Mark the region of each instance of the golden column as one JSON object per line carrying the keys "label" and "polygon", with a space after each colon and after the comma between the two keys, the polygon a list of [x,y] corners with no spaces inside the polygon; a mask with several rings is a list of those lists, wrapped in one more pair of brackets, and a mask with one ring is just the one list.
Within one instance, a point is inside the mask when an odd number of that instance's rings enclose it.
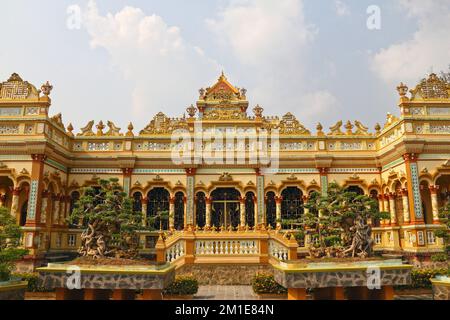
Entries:
{"label": "golden column", "polygon": [[393,225],[397,225],[396,210],[395,200],[396,194],[392,192],[390,193],[389,194],[389,205],[390,211],[389,209],[390,215],[390,224]]}
{"label": "golden column", "polygon": [[[175,226],[175,197],[171,196],[170,195],[169,202],[169,228],[170,230],[174,230]],[[184,209],[186,209],[186,205],[184,205]],[[185,210],[184,212],[186,212]]]}
{"label": "golden column", "polygon": [[43,154],[32,154],[32,160],[31,179],[27,213],[26,224],[27,230],[24,235],[25,241],[25,247],[30,250],[30,255],[36,255],[39,245],[39,229],[41,218],[41,196],[43,189],[43,176],[44,164],[47,156]]}
{"label": "golden column", "polygon": [[206,208],[205,212],[206,218],[205,216],[206,221],[205,225],[206,229],[209,229],[211,226],[211,197],[207,197],[206,195],[205,200]]}
{"label": "golden column", "polygon": [[[384,210],[385,212],[389,212],[390,214],[389,199],[389,194],[384,194],[383,196]],[[388,219],[384,219],[383,218],[382,223],[386,225],[387,223],[388,225],[389,221]]]}
{"label": "golden column", "polygon": [[424,223],[424,219],[422,210],[422,206],[420,194],[419,177],[418,167],[417,162],[417,155],[413,153],[403,154],[406,168],[406,174],[408,183],[407,186],[409,206],[411,215],[411,223],[416,224],[420,224]]}
{"label": "golden column", "polygon": [[[304,195],[302,196],[303,204],[306,204],[308,202],[309,198],[309,196],[308,195]],[[304,214],[308,214],[309,213],[309,209],[305,207],[304,210]]]}
{"label": "golden column", "polygon": [[437,194],[439,189],[439,186],[435,185],[430,185],[429,188],[431,196],[432,213],[433,217],[433,224],[440,224],[439,213],[438,202],[438,198]]}
{"label": "golden column", "polygon": [[145,228],[147,225],[147,215],[148,199],[147,197],[143,197],[141,200],[142,219],[142,224]]}
{"label": "golden column", "polygon": [[20,210],[19,209],[19,198],[21,190],[20,188],[14,188],[12,192],[12,200],[11,211],[11,215],[15,218],[17,218]]}
{"label": "golden column", "polygon": [[410,222],[409,203],[408,196],[408,192],[406,188],[403,188],[401,192],[402,196],[403,212],[403,219],[405,224]]}
{"label": "golden column", "polygon": [[282,217],[281,208],[282,198],[281,196],[277,196],[275,197],[276,205],[276,227],[277,229],[281,229],[282,227],[281,221]]}
{"label": "golden column", "polygon": [[240,197],[240,226],[243,228],[245,228],[246,224],[246,211],[245,204],[246,198],[244,197]]}

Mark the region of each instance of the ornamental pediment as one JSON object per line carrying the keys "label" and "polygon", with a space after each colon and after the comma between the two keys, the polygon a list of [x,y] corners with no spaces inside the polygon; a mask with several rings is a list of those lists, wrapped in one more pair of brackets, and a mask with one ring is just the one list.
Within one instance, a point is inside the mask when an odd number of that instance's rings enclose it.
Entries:
{"label": "ornamental pediment", "polygon": [[231,101],[246,100],[246,89],[240,89],[235,87],[228,81],[223,72],[222,73],[217,82],[211,87],[204,89],[203,88],[199,90],[199,100],[210,101]]}
{"label": "ornamental pediment", "polygon": [[[39,99],[39,95],[40,91],[37,90],[36,87],[26,81],[23,81],[21,77],[17,73],[13,73],[10,77],[6,82],[0,83],[0,99],[11,100]],[[51,88],[47,91],[50,95]]]}
{"label": "ornamental pediment", "polygon": [[[412,96],[410,100],[419,100],[442,99],[450,99],[450,84],[444,79],[433,73],[427,78],[422,79],[420,83],[414,89],[410,90]],[[401,96],[404,91],[405,86],[400,85],[398,89]]]}

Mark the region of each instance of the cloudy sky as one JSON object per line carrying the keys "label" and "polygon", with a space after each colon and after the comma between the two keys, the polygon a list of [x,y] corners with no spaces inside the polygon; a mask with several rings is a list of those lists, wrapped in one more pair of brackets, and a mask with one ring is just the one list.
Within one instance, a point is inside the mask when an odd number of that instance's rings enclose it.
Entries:
{"label": "cloudy sky", "polygon": [[[314,129],[318,121],[328,127],[338,120],[360,120],[371,128],[378,122],[383,122],[387,112],[398,113],[396,86],[401,80],[412,87],[430,71],[446,70],[450,62],[450,1],[445,0],[223,0],[50,0],[2,0],[0,15],[0,79],[7,79],[11,73],[17,72],[25,79],[38,86],[48,79],[53,85],[51,114],[62,112],[66,125],[70,120],[77,130],[91,120],[111,120],[124,129],[131,120],[137,131],[146,125],[157,112],[162,111],[173,117],[182,116],[187,106],[196,101],[199,88],[213,84],[223,69],[233,85],[247,88],[251,107],[258,104],[264,107],[266,115],[281,115],[289,111],[308,127]],[[369,30],[367,20],[373,21],[367,10],[370,5],[379,6],[381,21],[380,29]]]}

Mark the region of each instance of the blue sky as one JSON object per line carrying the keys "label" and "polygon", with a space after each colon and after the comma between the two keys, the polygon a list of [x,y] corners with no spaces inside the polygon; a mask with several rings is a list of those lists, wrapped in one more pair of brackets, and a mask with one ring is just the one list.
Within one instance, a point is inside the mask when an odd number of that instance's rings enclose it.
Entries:
{"label": "blue sky", "polygon": [[[213,84],[223,68],[231,83],[247,89],[251,107],[258,104],[264,107],[266,115],[282,115],[289,111],[312,130],[319,121],[327,127],[340,120],[360,120],[371,128],[378,122],[383,122],[387,112],[398,113],[396,86],[401,80],[412,87],[432,69],[436,72],[445,69],[450,62],[450,2],[445,0],[354,1],[348,0],[198,0],[186,1],[178,0],[152,1],[136,0],[56,1],[3,0],[0,15],[2,38],[0,44],[0,79],[7,79],[12,72],[19,72],[22,77],[38,86],[48,79],[54,86],[51,114],[62,112],[65,123],[72,122],[77,130],[91,120],[111,120],[124,129],[131,120],[137,130],[143,128],[159,110],[173,117],[182,115],[188,105],[196,102],[199,88]],[[369,16],[366,11],[369,5],[377,5],[381,11],[381,30],[369,30],[365,24]],[[82,10],[82,23],[79,29],[68,29],[67,7],[77,4]]]}

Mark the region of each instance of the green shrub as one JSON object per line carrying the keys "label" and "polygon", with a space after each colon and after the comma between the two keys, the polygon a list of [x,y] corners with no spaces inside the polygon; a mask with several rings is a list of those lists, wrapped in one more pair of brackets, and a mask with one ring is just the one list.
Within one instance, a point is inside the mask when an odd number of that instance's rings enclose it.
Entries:
{"label": "green shrub", "polygon": [[20,248],[21,229],[16,223],[15,219],[5,207],[0,207],[0,282],[9,280],[11,273],[15,267],[15,262],[20,259],[28,253],[28,251]]}
{"label": "green shrub", "polygon": [[447,269],[413,269],[411,273],[411,277],[412,283],[408,286],[403,286],[399,288],[402,289],[430,289],[432,288],[432,284],[430,280],[431,279],[439,275],[444,275],[448,274],[449,270]]}
{"label": "green shrub", "polygon": [[255,293],[260,294],[283,294],[287,293],[287,289],[282,286],[276,282],[273,275],[261,273],[256,275],[255,275],[253,279],[252,280],[252,287]]}
{"label": "green shrub", "polygon": [[437,253],[439,254],[435,254],[431,256],[431,261],[436,262],[446,262],[448,259],[448,254],[446,253]]}
{"label": "green shrub", "polygon": [[198,287],[199,287],[197,279],[191,276],[178,276],[172,284],[162,292],[166,295],[193,295],[197,293],[198,291]]}
{"label": "green shrub", "polygon": [[36,273],[15,273],[11,275],[13,276],[12,277],[20,279],[22,281],[27,281],[28,285],[27,292],[45,292],[49,291],[47,290],[43,287],[39,285],[39,275]]}

